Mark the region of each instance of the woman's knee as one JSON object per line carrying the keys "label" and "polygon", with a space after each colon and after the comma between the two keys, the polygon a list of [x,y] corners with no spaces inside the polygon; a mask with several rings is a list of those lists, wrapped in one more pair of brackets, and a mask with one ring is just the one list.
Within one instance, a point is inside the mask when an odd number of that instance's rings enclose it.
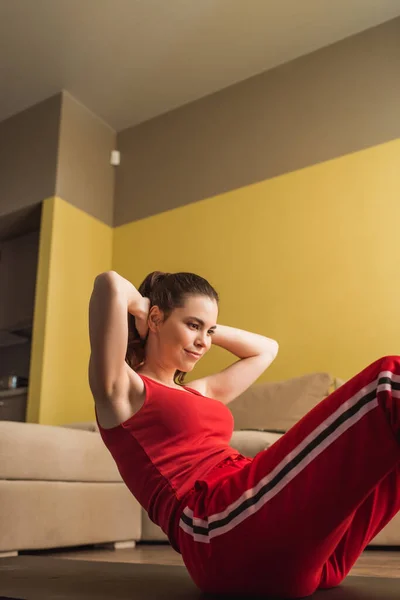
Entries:
{"label": "woman's knee", "polygon": [[377,366],[381,370],[391,370],[394,368],[400,369],[400,355],[385,355],[373,362],[371,366]]}

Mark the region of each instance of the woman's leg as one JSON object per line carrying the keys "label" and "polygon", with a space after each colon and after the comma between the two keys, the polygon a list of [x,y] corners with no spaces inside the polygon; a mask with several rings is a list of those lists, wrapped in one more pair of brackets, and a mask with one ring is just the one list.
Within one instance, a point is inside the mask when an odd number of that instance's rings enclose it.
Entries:
{"label": "woman's leg", "polygon": [[[398,483],[396,468],[400,460],[400,357],[383,357],[365,369],[321,402],[273,445],[224,479],[223,473],[215,471],[199,485],[202,489],[192,496],[180,519],[180,544],[183,557],[194,580],[204,591],[261,593],[296,598],[312,594],[320,585],[328,582],[327,566],[339,555],[340,543],[345,547],[346,531],[352,547],[350,563],[363,550],[363,542],[353,541],[352,533],[357,525],[358,539],[363,529],[367,530],[373,517],[367,499],[390,472],[395,473],[381,489],[379,510],[391,517],[397,509]],[[384,518],[375,523],[386,523]]]}
{"label": "woman's leg", "polygon": [[378,484],[352,516],[350,524],[335,550],[324,565],[319,588],[326,588],[335,587],[345,578],[364,549],[400,510],[400,463]]}

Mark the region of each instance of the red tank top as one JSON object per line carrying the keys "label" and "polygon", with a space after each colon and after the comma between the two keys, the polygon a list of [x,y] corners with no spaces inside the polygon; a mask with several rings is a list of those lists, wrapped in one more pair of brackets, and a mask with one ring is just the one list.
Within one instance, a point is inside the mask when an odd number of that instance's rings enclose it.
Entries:
{"label": "red tank top", "polygon": [[134,496],[147,512],[151,520],[160,526],[169,539],[172,546],[178,551],[174,533],[177,514],[187,493],[192,490],[196,481],[202,478],[221,461],[229,457],[236,457],[240,454],[229,445],[233,431],[234,421],[231,411],[221,402],[204,396],[198,392],[186,386],[181,390],[169,387],[140,374],[145,386],[145,402],[137,413],[121,424],[110,429],[103,429],[97,421],[102,439],[113,457],[123,480]]}

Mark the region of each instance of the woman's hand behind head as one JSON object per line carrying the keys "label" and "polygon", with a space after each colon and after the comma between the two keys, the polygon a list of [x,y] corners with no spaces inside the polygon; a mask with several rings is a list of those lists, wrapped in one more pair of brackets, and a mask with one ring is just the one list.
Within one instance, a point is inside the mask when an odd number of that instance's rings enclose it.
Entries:
{"label": "woman's hand behind head", "polygon": [[142,340],[146,338],[148,331],[148,318],[150,307],[150,302],[149,298],[143,297],[141,304],[140,309],[135,315],[135,325],[138,332]]}

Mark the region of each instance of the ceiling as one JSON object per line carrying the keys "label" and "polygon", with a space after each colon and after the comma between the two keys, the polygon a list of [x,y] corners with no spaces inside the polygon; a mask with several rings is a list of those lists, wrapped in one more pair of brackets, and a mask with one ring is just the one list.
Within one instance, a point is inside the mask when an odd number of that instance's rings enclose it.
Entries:
{"label": "ceiling", "polygon": [[114,129],[120,130],[153,117],[307,53],[364,30],[400,15],[400,0],[0,0],[0,121],[64,89],[98,115]]}

